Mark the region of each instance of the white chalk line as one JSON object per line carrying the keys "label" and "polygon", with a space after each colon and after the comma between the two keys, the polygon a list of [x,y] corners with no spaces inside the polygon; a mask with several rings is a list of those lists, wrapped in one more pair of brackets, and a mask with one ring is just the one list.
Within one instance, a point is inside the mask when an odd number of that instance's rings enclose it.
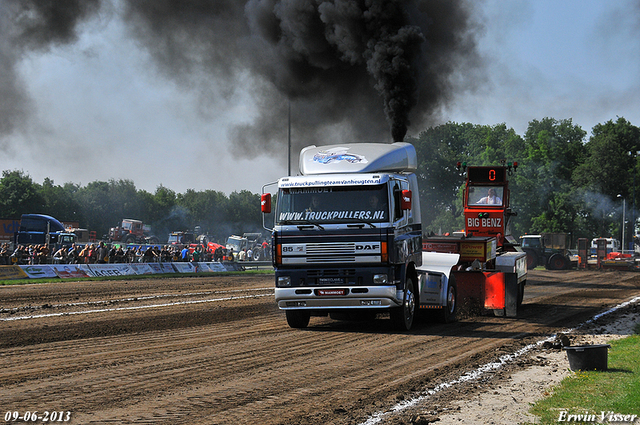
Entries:
{"label": "white chalk line", "polygon": [[[542,345],[546,342],[550,342],[556,339],[557,335],[552,335],[537,342],[524,347],[511,354],[501,356],[497,362],[491,362],[483,365],[472,371],[466,373],[458,378],[448,382],[442,383],[418,396],[412,399],[399,402],[388,410],[375,413],[360,425],[372,425],[380,423],[384,418],[390,415],[395,414],[420,403],[441,391],[462,383],[476,380],[486,373],[498,369],[533,349]],[[570,333],[578,329],[620,309],[640,301],[640,296],[618,305],[604,312],[597,314],[592,318],[579,325],[575,328],[567,330],[561,333]]]}
{"label": "white chalk line", "polygon": [[[43,314],[39,315],[34,315],[6,318],[0,318],[0,320],[5,322],[12,321],[56,317],[107,312],[135,310],[166,307],[180,305],[186,305],[206,303],[245,299],[256,298],[268,296],[273,296],[273,292],[266,294],[255,294],[243,296],[233,296],[210,299],[185,301],[150,305],[122,307],[96,309],[81,311]],[[136,300],[136,298],[132,298],[129,300]],[[111,302],[113,301],[105,301],[105,303]],[[150,299],[154,297],[146,297]]]}

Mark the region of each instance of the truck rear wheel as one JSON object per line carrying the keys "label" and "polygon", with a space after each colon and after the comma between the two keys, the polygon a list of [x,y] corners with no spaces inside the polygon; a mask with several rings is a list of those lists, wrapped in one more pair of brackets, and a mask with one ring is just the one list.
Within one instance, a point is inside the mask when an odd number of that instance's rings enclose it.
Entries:
{"label": "truck rear wheel", "polygon": [[442,323],[448,323],[452,322],[456,320],[457,306],[457,287],[454,276],[452,274],[449,279],[446,300],[446,304],[440,314],[438,319]]}
{"label": "truck rear wheel", "polygon": [[263,260],[262,256],[262,252],[261,249],[257,248],[256,247],[253,251],[253,260],[255,261],[259,261]]}
{"label": "truck rear wheel", "polygon": [[288,325],[292,328],[305,328],[308,326],[310,319],[310,312],[303,310],[286,310],[286,317]]}
{"label": "truck rear wheel", "polygon": [[417,302],[415,292],[415,285],[412,277],[407,276],[405,283],[403,301],[403,306],[391,309],[390,314],[394,326],[397,330],[406,331],[411,329],[416,314]]}
{"label": "truck rear wheel", "polygon": [[527,258],[526,257],[527,263],[527,269],[529,270],[533,270],[538,264],[538,258],[537,254],[533,251],[527,250],[525,250]]}
{"label": "truck rear wheel", "polygon": [[549,259],[547,264],[547,268],[551,270],[563,270],[567,268],[567,264],[568,262],[566,258],[562,255],[557,253],[552,255]]}

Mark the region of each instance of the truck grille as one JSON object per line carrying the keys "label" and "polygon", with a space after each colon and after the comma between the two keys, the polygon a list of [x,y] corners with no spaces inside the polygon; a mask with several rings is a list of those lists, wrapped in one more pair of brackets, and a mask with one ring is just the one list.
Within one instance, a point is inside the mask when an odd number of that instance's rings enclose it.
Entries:
{"label": "truck grille", "polygon": [[318,256],[323,255],[329,256],[336,255],[342,255],[355,254],[355,243],[310,243],[306,245],[306,250],[308,255]]}
{"label": "truck grille", "polygon": [[307,257],[307,263],[320,263],[341,262],[355,262],[356,258],[352,256],[315,256],[311,257]]}
{"label": "truck grille", "polygon": [[321,243],[311,242],[306,243],[302,241],[298,243],[294,242],[285,244],[282,244],[282,252],[283,264],[297,265],[310,264],[365,263],[380,262],[381,251],[380,242],[376,241],[366,242],[325,242]]}
{"label": "truck grille", "polygon": [[307,275],[314,278],[319,277],[344,277],[355,276],[356,272],[355,269],[327,269],[325,270],[321,269],[319,270],[308,270]]}

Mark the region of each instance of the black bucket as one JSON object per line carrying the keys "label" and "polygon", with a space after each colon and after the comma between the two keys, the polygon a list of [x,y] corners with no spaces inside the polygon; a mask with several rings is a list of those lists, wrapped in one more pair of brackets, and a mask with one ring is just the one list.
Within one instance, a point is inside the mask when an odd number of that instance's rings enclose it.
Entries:
{"label": "black bucket", "polygon": [[611,346],[607,344],[602,344],[600,345],[566,346],[562,348],[567,351],[568,360],[570,365],[570,369],[574,371],[580,370],[584,371],[591,370],[608,370],[608,350]]}

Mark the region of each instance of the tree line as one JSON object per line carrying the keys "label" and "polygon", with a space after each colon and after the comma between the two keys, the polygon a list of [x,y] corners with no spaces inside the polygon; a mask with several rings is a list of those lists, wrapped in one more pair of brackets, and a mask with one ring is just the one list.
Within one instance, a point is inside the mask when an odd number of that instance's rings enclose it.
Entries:
{"label": "tree line", "polygon": [[[621,238],[623,213],[625,217],[625,235],[635,234],[636,208],[640,183],[638,156],[640,152],[640,129],[621,117],[594,126],[590,136],[570,119],[559,120],[552,118],[530,121],[524,135],[519,135],[504,123],[493,126],[451,122],[429,128],[405,140],[415,145],[418,156],[418,173],[424,232],[443,233],[464,228],[462,202],[463,172],[455,167],[458,161],[477,166],[497,165],[503,160],[519,162],[518,170],[510,177],[511,207],[518,215],[512,219],[512,232],[516,237],[527,233],[554,232],[570,233],[574,244],[577,238],[610,237]],[[0,218],[19,218],[22,213],[45,213],[64,221],[74,221],[102,236],[125,217],[139,219],[150,226],[161,239],[171,231],[192,230],[197,226],[217,240],[222,241],[229,235],[263,230],[260,209],[260,195],[245,190],[227,195],[215,190],[176,192],[160,185],[153,194],[136,188],[131,180],[94,181],[83,187],[73,183],[57,185],[47,177],[42,184],[35,183],[29,175],[17,170],[4,170],[0,182]]]}
{"label": "tree line", "polygon": [[190,189],[183,193],[177,193],[160,185],[153,194],[136,188],[131,180],[94,181],[83,187],[73,183],[66,183],[60,187],[47,177],[42,184],[35,183],[30,176],[21,171],[4,171],[0,183],[0,219],[19,219],[23,213],[44,213],[66,222],[78,222],[80,228],[95,230],[98,237],[108,234],[109,228],[119,225],[123,218],[140,219],[146,225],[150,225],[154,234],[162,241],[166,240],[169,233],[175,231],[194,231],[197,226],[214,240],[222,242],[231,234],[262,231],[260,196],[245,190],[232,193],[228,196],[221,192],[212,190],[196,191]]}
{"label": "tree line", "polygon": [[625,222],[625,241],[630,241],[635,232],[637,201],[640,190],[640,181],[638,155],[640,151],[640,129],[621,117],[594,126],[590,136],[570,119],[559,120],[551,118],[530,121],[523,137],[502,123],[495,126],[449,123],[428,129],[408,141],[414,144],[418,153],[418,172],[424,231],[438,233],[465,228],[462,201],[463,173],[455,167],[459,160],[475,166],[498,165],[502,159],[519,163],[517,170],[510,178],[511,208],[518,215],[512,219],[512,233],[516,236],[546,232],[561,232],[571,234],[574,248],[578,238],[611,237],[621,239],[624,216]]}

